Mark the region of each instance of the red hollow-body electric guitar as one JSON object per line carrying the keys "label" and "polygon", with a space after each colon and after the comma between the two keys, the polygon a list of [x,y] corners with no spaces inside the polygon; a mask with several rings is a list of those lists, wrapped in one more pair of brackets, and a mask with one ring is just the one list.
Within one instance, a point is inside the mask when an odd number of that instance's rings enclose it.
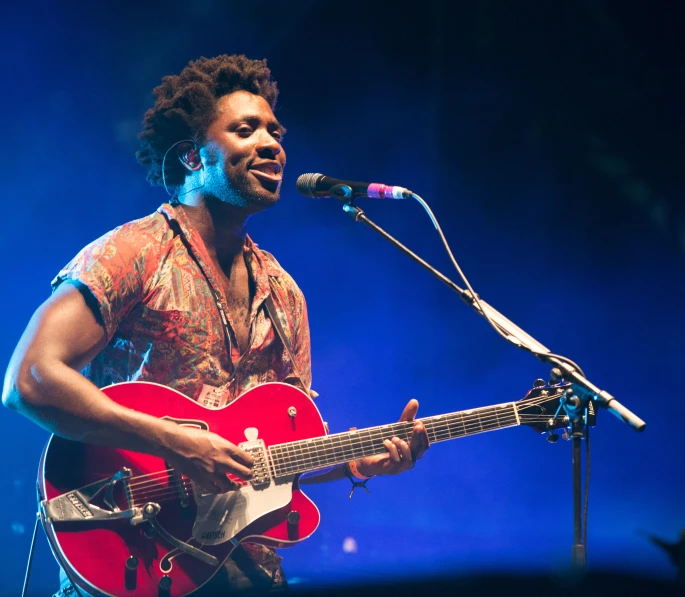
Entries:
{"label": "red hollow-body electric guitar", "polygon": [[[184,597],[207,582],[240,542],[260,543],[272,547],[289,547],[313,534],[321,519],[316,505],[298,488],[299,475],[386,451],[382,440],[396,436],[409,440],[413,426],[412,421],[327,435],[321,416],[311,399],[296,387],[281,383],[270,383],[255,387],[222,409],[209,409],[167,387],[142,381],[111,385],[103,390],[109,398],[122,405],[153,416],[213,431],[253,455],[254,461],[253,479],[236,491],[218,495],[208,493],[169,466],[163,459],[146,454],[71,441],[52,435],[41,458],[38,480],[40,515],[53,552],[73,583],[90,594],[120,597]],[[432,443],[517,425],[528,425],[545,432],[565,425],[564,417],[555,415],[566,384],[533,388],[523,400],[422,419]]]}

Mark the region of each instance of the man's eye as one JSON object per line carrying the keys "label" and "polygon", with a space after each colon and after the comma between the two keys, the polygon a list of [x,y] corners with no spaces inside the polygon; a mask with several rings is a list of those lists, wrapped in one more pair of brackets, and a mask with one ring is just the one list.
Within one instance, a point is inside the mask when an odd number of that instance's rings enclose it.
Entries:
{"label": "man's eye", "polygon": [[248,127],[239,127],[236,131],[237,134],[243,136],[248,136],[252,133],[252,129]]}

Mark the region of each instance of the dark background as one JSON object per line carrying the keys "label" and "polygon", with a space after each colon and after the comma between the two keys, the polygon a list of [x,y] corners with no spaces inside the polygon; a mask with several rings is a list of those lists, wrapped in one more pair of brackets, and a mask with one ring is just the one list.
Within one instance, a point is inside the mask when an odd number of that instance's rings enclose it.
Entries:
{"label": "dark background", "polygon": [[[420,414],[429,415],[519,399],[548,368],[504,342],[453,293],[367,229],[347,218],[336,200],[308,200],[295,193],[294,180],[305,171],[412,188],[431,205],[459,261],[479,294],[551,349],[579,361],[588,377],[648,421],[642,436],[601,411],[593,438],[588,561],[590,568],[668,579],[676,575],[665,554],[646,540],[645,531],[675,541],[685,525],[682,359],[685,210],[683,203],[685,53],[681,42],[685,8],[672,2],[424,1],[420,3],[196,0],[192,2],[31,3],[6,9],[0,27],[4,72],[2,77],[4,220],[0,251],[4,258],[1,362],[6,363],[33,310],[48,296],[50,279],[82,246],[121,223],[151,213],[165,198],[164,190],[150,188],[134,158],[141,119],[162,76],[179,72],[190,59],[229,52],[267,59],[282,92],[276,116],[287,126],[288,165],[280,205],[251,219],[250,235],[292,273],[308,299],[317,403],[333,432],[394,421],[410,396],[421,400]],[[282,553],[290,581],[300,586],[475,573],[562,573],[568,565],[572,540],[571,444],[551,445],[529,429],[510,429],[435,446],[415,470],[401,477],[375,479],[350,502],[347,482],[308,488],[322,512],[322,526],[310,540]],[[4,590],[19,593],[35,514],[35,472],[47,433],[10,411],[0,412],[1,493],[0,546]],[[368,202],[360,203],[368,215],[453,279],[458,280],[427,217],[417,202]],[[55,589],[57,569],[41,534],[31,584],[37,595]]]}

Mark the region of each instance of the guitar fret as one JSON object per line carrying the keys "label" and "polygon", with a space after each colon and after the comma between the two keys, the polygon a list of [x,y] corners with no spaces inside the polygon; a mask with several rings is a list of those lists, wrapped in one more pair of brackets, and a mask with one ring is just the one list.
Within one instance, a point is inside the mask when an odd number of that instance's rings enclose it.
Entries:
{"label": "guitar fret", "polygon": [[424,426],[426,430],[426,432],[428,436],[429,442],[433,443],[436,442],[435,435],[435,427],[433,422],[431,420],[430,424],[429,422],[424,423]]}
{"label": "guitar fret", "polygon": [[[288,476],[312,471],[352,460],[385,452],[384,440],[395,436],[409,442],[413,427],[413,422],[399,422],[399,423],[346,432],[291,442],[271,447],[274,468],[276,476]],[[514,402],[422,419],[431,443],[439,442],[520,424]]]}
{"label": "guitar fret", "polygon": [[[459,415],[454,415],[459,418],[459,423],[460,421],[463,430],[463,434],[461,435],[467,435],[467,432],[465,424],[465,417],[464,413]],[[451,435],[450,439],[455,436]]]}
{"label": "guitar fret", "polygon": [[289,459],[292,464],[285,469],[290,473],[294,472],[294,465],[297,461],[296,446],[295,442],[288,445],[288,455]]}

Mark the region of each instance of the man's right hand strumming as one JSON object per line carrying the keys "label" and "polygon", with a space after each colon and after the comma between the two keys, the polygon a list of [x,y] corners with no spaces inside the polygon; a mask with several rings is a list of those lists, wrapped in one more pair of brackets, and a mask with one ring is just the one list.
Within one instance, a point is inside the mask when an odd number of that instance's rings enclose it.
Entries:
{"label": "man's right hand strumming", "polygon": [[232,443],[212,432],[192,427],[179,426],[170,441],[171,446],[166,449],[169,453],[164,457],[175,469],[203,487],[207,491],[213,493],[222,493],[240,488],[241,484],[226,475],[231,475],[245,481],[252,479],[252,470],[253,460],[252,456]]}

